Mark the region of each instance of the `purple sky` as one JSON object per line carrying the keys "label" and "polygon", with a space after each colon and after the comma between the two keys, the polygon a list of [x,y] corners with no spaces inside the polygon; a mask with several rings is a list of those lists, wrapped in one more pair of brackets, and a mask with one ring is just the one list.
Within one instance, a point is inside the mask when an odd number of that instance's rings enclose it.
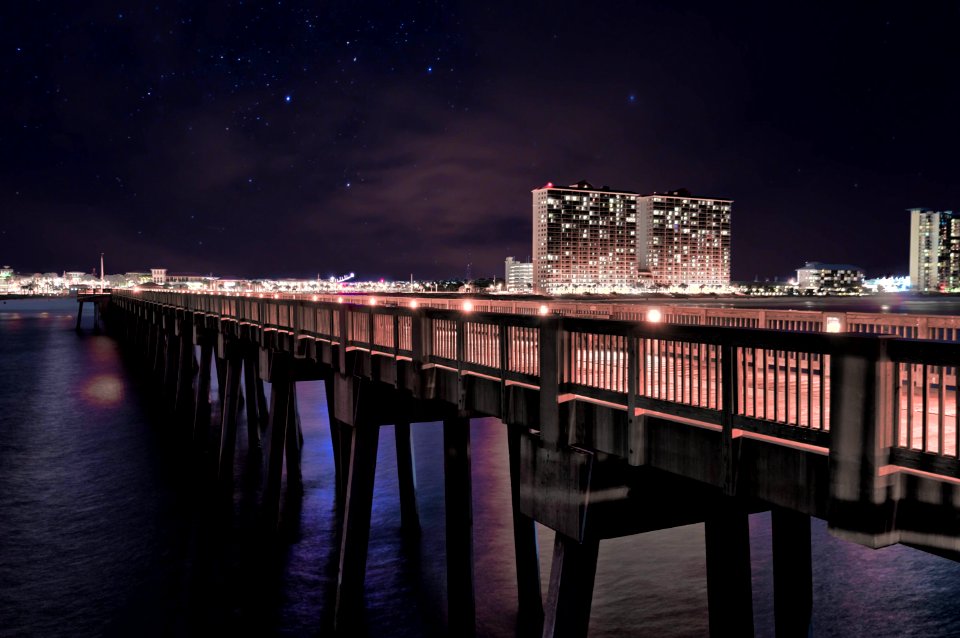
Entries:
{"label": "purple sky", "polygon": [[303,3],[286,1],[269,6],[246,2],[121,3],[21,2],[0,8],[0,261],[23,271],[90,270],[105,251],[108,272],[150,268],[247,276],[323,276],[354,271],[361,277],[462,277],[471,262],[474,276],[500,274],[505,255],[530,255],[530,190],[549,181],[564,184],[582,180],[643,192],[674,189],[734,198],[732,275],[738,280],[788,275],[806,260],[858,263],[871,275],[907,270],[907,207],[960,208],[960,86],[955,79],[960,60],[960,9],[952,3],[756,3],[477,3]]}

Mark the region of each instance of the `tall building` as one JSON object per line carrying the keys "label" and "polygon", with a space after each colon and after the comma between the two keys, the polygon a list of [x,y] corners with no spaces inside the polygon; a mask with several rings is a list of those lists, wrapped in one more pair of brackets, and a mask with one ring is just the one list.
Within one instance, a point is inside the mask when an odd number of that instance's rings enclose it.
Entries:
{"label": "tall building", "polygon": [[694,197],[685,189],[662,193],[656,193],[639,197],[638,245],[639,268],[650,271],[654,284],[666,286],[728,286],[730,282],[730,250],[732,199]]}
{"label": "tall building", "polygon": [[505,273],[504,286],[507,291],[531,291],[533,284],[533,266],[532,262],[524,262],[518,261],[511,256],[506,258],[505,263]]}
{"label": "tall building", "polygon": [[910,277],[912,288],[919,291],[953,290],[960,287],[960,215],[950,211],[934,211],[922,208],[908,209],[911,215],[910,230]]}
{"label": "tall building", "polygon": [[606,186],[596,188],[588,182],[582,181],[566,187],[555,186],[551,183],[532,191],[533,232],[533,278],[535,291],[548,293],[581,290],[600,291],[635,287],[637,280],[636,228],[637,212],[637,194],[629,191],[614,190]]}

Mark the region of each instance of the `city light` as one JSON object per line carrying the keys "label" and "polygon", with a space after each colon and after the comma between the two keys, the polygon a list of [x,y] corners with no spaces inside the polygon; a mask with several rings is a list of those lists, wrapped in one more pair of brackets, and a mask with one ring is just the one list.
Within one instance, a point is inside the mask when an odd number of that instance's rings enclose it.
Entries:
{"label": "city light", "polygon": [[646,321],[654,323],[659,323],[662,319],[662,312],[658,309],[654,308],[649,310],[646,314]]}
{"label": "city light", "polygon": [[464,302],[462,308],[464,312],[472,312],[474,307],[472,302],[468,300]]}
{"label": "city light", "polygon": [[410,308],[415,309],[418,307],[418,303],[417,300],[411,300],[410,304]]}
{"label": "city light", "polygon": [[544,304],[539,306],[539,314],[541,315],[545,315],[549,314],[549,307]]}
{"label": "city light", "polygon": [[377,300],[375,297],[371,297],[369,300],[369,305],[374,306],[378,305],[377,304]]}

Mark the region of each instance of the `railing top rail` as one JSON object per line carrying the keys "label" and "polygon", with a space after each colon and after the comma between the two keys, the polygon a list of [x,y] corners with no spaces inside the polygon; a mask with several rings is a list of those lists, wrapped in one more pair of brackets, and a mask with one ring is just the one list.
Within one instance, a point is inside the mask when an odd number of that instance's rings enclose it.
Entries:
{"label": "railing top rail", "polygon": [[[893,338],[887,335],[780,331],[776,329],[674,324],[641,320],[630,320],[550,314],[521,314],[469,311],[459,308],[446,309],[421,307],[372,305],[338,297],[331,300],[293,298],[253,297],[216,294],[172,293],[161,291],[114,291],[122,296],[139,297],[166,306],[198,306],[192,301],[208,298],[222,301],[249,300],[270,304],[313,305],[335,310],[345,308],[351,311],[382,315],[421,316],[433,319],[442,319],[523,327],[535,327],[550,322],[562,330],[596,334],[683,341],[787,351],[861,354],[871,356],[879,352],[879,342],[882,338],[889,344],[899,341],[925,343],[918,340]],[[913,345],[907,345],[895,350],[900,357],[935,357],[939,360],[951,356],[960,346],[938,353],[936,348],[923,348]]]}
{"label": "railing top rail", "polygon": [[960,365],[960,342],[917,339],[896,338],[887,340],[887,352],[892,361],[904,363],[909,363],[956,366]]}

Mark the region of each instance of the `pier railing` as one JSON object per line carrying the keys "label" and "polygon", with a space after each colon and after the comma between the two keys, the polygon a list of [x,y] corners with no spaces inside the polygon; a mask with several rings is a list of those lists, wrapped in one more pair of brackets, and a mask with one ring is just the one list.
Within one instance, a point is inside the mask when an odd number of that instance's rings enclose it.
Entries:
{"label": "pier railing", "polygon": [[[794,318],[780,330],[755,328],[759,321],[696,320],[677,316],[681,324],[630,319],[600,319],[544,312],[542,304],[514,314],[488,311],[483,307],[434,308],[416,299],[385,306],[374,298],[206,294],[116,291],[113,298],[119,303],[138,301],[222,318],[368,352],[373,356],[393,357],[496,379],[503,384],[556,385],[559,394],[606,402],[626,409],[693,419],[709,428],[731,423],[738,436],[755,436],[814,445],[828,452],[831,439],[831,406],[846,399],[837,393],[866,393],[864,388],[834,387],[837,361],[845,357],[865,357],[876,370],[877,386],[867,394],[890,398],[877,407],[878,427],[890,427],[879,435],[889,449],[891,464],[960,478],[956,367],[960,362],[960,344],[898,338],[899,330],[876,330],[887,334],[824,334],[813,320]],[[947,330],[958,318],[946,317],[934,328]],[[557,355],[544,359],[544,347],[558,346]],[[548,371],[541,369],[541,361],[559,361]],[[902,326],[917,325],[913,318],[899,317]],[[739,323],[749,327],[723,327],[716,323]]]}

